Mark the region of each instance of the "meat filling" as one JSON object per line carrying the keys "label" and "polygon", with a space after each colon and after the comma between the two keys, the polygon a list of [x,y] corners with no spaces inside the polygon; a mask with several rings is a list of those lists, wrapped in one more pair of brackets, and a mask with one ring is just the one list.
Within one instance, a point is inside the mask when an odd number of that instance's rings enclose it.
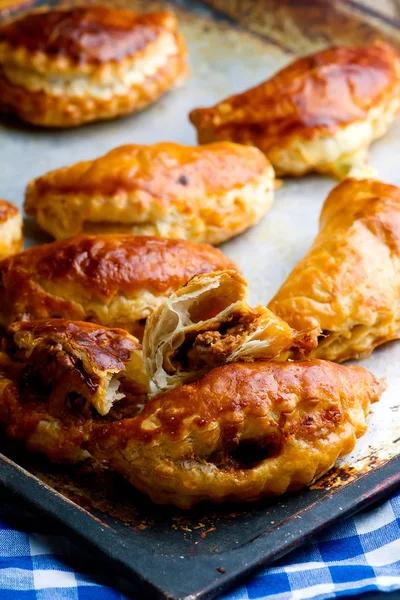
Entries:
{"label": "meat filling", "polygon": [[228,323],[218,324],[216,330],[211,330],[189,334],[172,359],[172,364],[176,367],[191,371],[197,371],[207,368],[212,368],[216,366],[224,364],[231,355],[242,346],[247,337],[257,329],[258,322],[252,313],[248,315],[238,317],[234,315]]}
{"label": "meat filling", "polygon": [[[67,412],[93,418],[99,414],[96,408],[92,405],[92,401],[100,386],[100,378],[93,373],[89,373],[85,368],[81,359],[65,351],[61,344],[40,344],[34,349],[29,358],[29,362],[21,365],[22,370],[20,375],[21,389],[27,397],[45,398],[48,403],[49,414],[55,417],[60,417],[63,413]],[[145,399],[144,395],[136,383],[126,380],[121,372],[121,376],[111,374],[107,383],[106,396],[110,403],[113,419],[134,416]],[[13,358],[25,363],[26,357],[22,354],[18,357],[18,352],[14,352]]]}
{"label": "meat filling", "polygon": [[57,417],[65,408],[70,409],[79,405],[80,410],[85,408],[86,402],[97,392],[99,385],[99,378],[87,372],[81,360],[76,357],[65,352],[60,343],[46,346],[38,345],[33,351],[29,359],[29,363],[24,367],[21,380],[21,388],[24,392],[29,391],[39,396],[49,396],[49,413]]}

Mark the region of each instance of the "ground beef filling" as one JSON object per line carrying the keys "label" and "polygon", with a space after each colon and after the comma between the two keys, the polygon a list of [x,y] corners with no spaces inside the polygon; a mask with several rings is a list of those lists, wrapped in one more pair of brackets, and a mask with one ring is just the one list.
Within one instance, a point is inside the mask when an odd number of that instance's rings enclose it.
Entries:
{"label": "ground beef filling", "polygon": [[185,340],[172,359],[172,364],[177,368],[192,371],[200,370],[206,368],[211,368],[225,363],[232,353],[239,349],[247,337],[257,329],[257,321],[252,314],[238,320],[233,318],[227,323],[217,325],[218,329],[188,335]]}

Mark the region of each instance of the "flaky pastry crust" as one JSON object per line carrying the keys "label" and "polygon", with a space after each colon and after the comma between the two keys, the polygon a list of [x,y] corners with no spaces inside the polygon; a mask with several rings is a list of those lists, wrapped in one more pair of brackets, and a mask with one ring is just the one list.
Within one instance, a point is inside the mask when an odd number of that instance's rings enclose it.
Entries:
{"label": "flaky pastry crust", "polygon": [[59,240],[80,233],[129,233],[137,235],[155,235],[218,244],[240,233],[260,220],[273,202],[274,172],[268,160],[258,149],[225,142],[200,147],[190,147],[172,143],[159,143],[151,145],[128,145],[122,146],[97,159],[58,169],[34,180],[27,187],[25,205],[26,213],[35,218],[41,227]]}
{"label": "flaky pastry crust", "polygon": [[400,337],[400,188],[371,179],[363,180],[348,179],[333,189],[326,199],[320,218],[320,231],[308,253],[297,265],[269,304],[269,308],[295,328],[319,327],[322,331],[317,348],[311,352],[311,356],[338,361],[367,356],[379,345]]}
{"label": "flaky pastry crust", "polygon": [[21,214],[15,205],[0,199],[0,260],[18,252],[22,249],[23,243],[23,233],[22,229],[23,225]]}
{"label": "flaky pastry crust", "polygon": [[289,350],[295,347],[301,352],[309,351],[316,346],[318,332],[312,331],[298,333],[268,309],[260,305],[253,307],[248,303],[249,290],[246,280],[234,270],[214,272],[196,276],[180,289],[163,302],[161,306],[151,314],[146,323],[143,340],[144,361],[151,384],[152,395],[200,378],[205,373],[213,368],[227,363],[241,361],[250,361],[258,359],[272,360],[278,357],[282,359]]}
{"label": "flaky pastry crust", "polygon": [[180,387],[155,397],[137,417],[101,426],[90,434],[87,447],[93,455],[124,475],[135,486],[149,495],[153,501],[188,508],[201,500],[222,501],[250,501],[263,496],[280,494],[309,485],[332,467],[337,458],[351,451],[356,441],[366,430],[366,417],[370,403],[378,400],[385,386],[369,372],[360,367],[344,367],[327,361],[272,363],[265,362],[235,363],[216,368],[197,382]]}
{"label": "flaky pastry crust", "polygon": [[[125,395],[119,390],[127,378],[136,383],[136,395],[146,396],[149,388],[147,375],[144,369],[142,348],[138,340],[122,329],[111,329],[90,323],[60,319],[50,319],[27,322],[15,322],[8,329],[3,341],[3,351],[15,362],[24,364],[23,382],[26,387],[32,389],[42,387],[44,391],[50,390],[49,403],[49,410],[56,414],[61,410],[71,394],[84,396],[85,405],[81,410],[86,410],[92,407],[102,416],[106,415],[115,403]],[[130,385],[130,393],[134,393]]]}
{"label": "flaky pastry crust", "polygon": [[0,110],[12,113],[33,124],[49,127],[73,127],[90,121],[113,118],[140,110],[169,90],[187,74],[187,52],[181,36],[178,31],[176,19],[172,13],[140,13],[103,6],[86,6],[67,10],[32,13],[0,27]]}
{"label": "flaky pastry crust", "polygon": [[142,350],[138,340],[123,330],[105,328],[94,324],[55,319],[25,323],[14,323],[8,330],[3,342],[3,353],[0,357],[1,366],[0,385],[0,424],[4,426],[9,437],[25,444],[31,451],[43,453],[51,460],[57,462],[77,462],[90,456],[83,446],[91,428],[105,420],[110,421],[137,414],[140,404],[146,400],[148,381],[143,367]]}
{"label": "flaky pastry crust", "polygon": [[91,455],[81,447],[93,426],[92,420],[79,413],[62,420],[49,413],[46,404],[35,399],[28,400],[25,394],[21,393],[20,387],[17,379],[10,378],[1,373],[0,378],[0,424],[5,430],[7,437],[25,445],[29,451],[45,455],[50,461],[62,463],[77,463],[88,459]]}
{"label": "flaky pastry crust", "polygon": [[31,248],[0,262],[0,324],[7,325],[17,320],[44,319],[58,317],[67,319],[91,321],[112,327],[120,327],[138,335],[142,334],[145,319],[162,301],[196,274],[234,267],[236,266],[217,249],[207,245],[196,244],[181,240],[134,236],[105,235],[101,236],[83,236]]}
{"label": "flaky pastry crust", "polygon": [[395,50],[388,44],[380,41],[365,47],[333,47],[296,60],[260,85],[242,93],[228,98],[213,107],[193,110],[190,114],[190,119],[197,129],[199,142],[204,143],[217,140],[228,140],[257,146],[267,155],[278,175],[302,175],[311,171],[336,174],[340,179],[350,174],[365,173],[365,161],[370,143],[385,134],[400,107],[400,62]]}

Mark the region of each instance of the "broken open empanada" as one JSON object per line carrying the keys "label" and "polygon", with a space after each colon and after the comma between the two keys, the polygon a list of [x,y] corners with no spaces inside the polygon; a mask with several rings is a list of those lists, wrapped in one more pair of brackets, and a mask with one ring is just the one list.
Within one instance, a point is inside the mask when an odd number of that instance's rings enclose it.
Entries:
{"label": "broken open empanada", "polygon": [[365,180],[348,179],[333,189],[325,201],[320,218],[320,231],[309,251],[293,270],[269,304],[269,308],[296,329],[317,327],[322,331],[317,348],[311,351],[311,356],[340,362],[369,355],[373,349],[383,343],[400,337],[400,188],[371,179]]}
{"label": "broken open empanada", "polygon": [[161,236],[218,244],[242,232],[260,220],[273,202],[274,172],[268,160],[259,150],[226,142],[200,147],[190,147],[172,143],[161,143],[150,145],[128,145],[122,146],[95,160],[87,161],[52,171],[30,182],[26,190],[25,212],[36,219],[42,228],[59,240],[80,233],[117,233]]}
{"label": "broken open empanada", "polygon": [[201,500],[222,501],[251,501],[263,496],[280,494],[309,485],[331,468],[338,457],[353,450],[356,439],[366,432],[366,417],[371,403],[379,399],[385,385],[362,367],[347,367],[324,361],[312,361],[273,363],[269,362],[235,363],[216,368],[194,383],[182,386],[153,398],[138,417],[100,426],[90,434],[87,446],[92,455],[128,478],[132,484],[150,496],[153,501],[188,508]]}
{"label": "broken open empanada", "polygon": [[400,62],[396,52],[388,43],[376,42],[368,46],[360,47],[333,47],[296,60],[260,85],[242,93],[228,98],[213,107],[193,110],[189,117],[197,129],[199,142],[204,143],[219,140],[227,140],[257,146],[267,155],[278,176],[290,175],[299,176],[311,171],[332,173],[341,178],[357,173],[369,176],[365,164],[369,146],[376,139],[385,134],[400,107]]}
{"label": "broken open empanada", "polygon": [[15,323],[9,328],[3,342],[2,366],[0,380],[0,423],[4,426],[9,437],[22,442],[31,450],[45,454],[50,460],[58,462],[76,462],[89,456],[82,446],[92,427],[106,417],[109,421],[135,415],[146,400],[148,389],[148,379],[144,370],[141,345],[138,340],[123,330],[110,329],[89,323],[53,319],[51,320]]}
{"label": "broken open empanada", "polygon": [[[8,329],[3,342],[3,351],[15,362],[25,365],[22,377],[23,383],[27,390],[50,390],[49,410],[57,413],[62,409],[70,394],[74,396],[70,401],[76,401],[75,396],[82,396],[86,408],[92,407],[101,415],[106,415],[112,407],[123,395],[120,390],[125,380],[135,381],[137,387],[136,394],[146,395],[148,391],[148,379],[144,370],[142,348],[137,339],[121,329],[110,329],[89,323],[71,321],[60,319],[13,323]],[[132,394],[132,383],[129,390]]]}
{"label": "broken open empanada", "polygon": [[213,271],[217,269],[235,268],[234,264],[217,249],[207,245],[196,244],[181,240],[172,240],[140,236],[101,235],[95,236],[78,236],[65,240],[31,248],[0,262],[0,323],[6,326],[16,320],[59,318],[96,322],[109,327],[120,327],[138,336],[142,335],[145,319],[162,301],[196,274]]}
{"label": "broken open empanada", "polygon": [[146,367],[151,383],[153,394],[169,389],[198,378],[207,371],[217,366],[230,362],[259,359],[270,360],[280,356],[293,347],[309,351],[316,345],[316,331],[310,331],[298,333],[264,306],[251,307],[248,302],[248,284],[237,272],[227,270],[196,276],[183,287],[167,299],[147,320],[143,341],[143,347]]}

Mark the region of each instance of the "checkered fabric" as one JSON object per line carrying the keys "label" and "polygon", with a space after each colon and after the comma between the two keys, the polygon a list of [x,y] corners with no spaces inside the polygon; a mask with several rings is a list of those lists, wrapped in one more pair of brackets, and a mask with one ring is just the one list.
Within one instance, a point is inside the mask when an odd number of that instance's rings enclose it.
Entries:
{"label": "checkered fabric", "polygon": [[[351,595],[359,597],[363,593],[370,591],[391,591],[400,589],[400,493],[390,500],[345,520],[315,537],[305,546],[293,552],[248,581],[245,585],[224,596],[224,600],[264,599],[285,600],[326,599]],[[124,600],[128,597],[114,590],[115,576],[111,579],[99,574],[99,566],[89,554],[79,549],[51,523],[30,513],[3,502],[0,511],[0,600]],[[135,600],[142,600],[142,594],[132,595]]]}

